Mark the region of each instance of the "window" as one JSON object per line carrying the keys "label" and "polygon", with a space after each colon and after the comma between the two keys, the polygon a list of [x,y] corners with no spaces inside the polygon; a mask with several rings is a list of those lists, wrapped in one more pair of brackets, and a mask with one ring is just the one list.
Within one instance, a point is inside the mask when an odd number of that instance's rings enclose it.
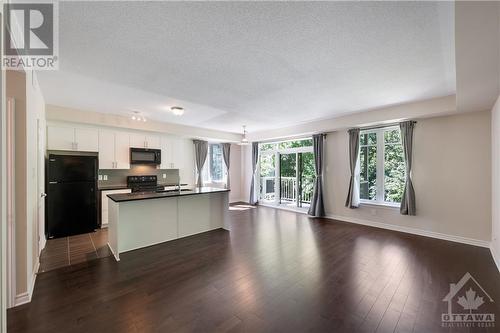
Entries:
{"label": "window", "polygon": [[204,183],[224,183],[226,180],[227,172],[223,158],[222,145],[218,144],[209,144],[208,150],[207,159],[203,168],[203,177]]}
{"label": "window", "polygon": [[403,195],[405,180],[405,167],[403,151],[401,140],[400,131],[398,127],[388,127],[374,130],[361,131],[360,136],[359,168],[360,172],[360,198],[362,202],[388,203],[393,204],[400,203]]}
{"label": "window", "polygon": [[259,145],[260,156],[259,163],[259,177],[257,177],[260,201],[268,204],[292,207],[308,207],[310,204],[315,176],[313,148],[312,138],[307,138],[270,143],[263,143]]}

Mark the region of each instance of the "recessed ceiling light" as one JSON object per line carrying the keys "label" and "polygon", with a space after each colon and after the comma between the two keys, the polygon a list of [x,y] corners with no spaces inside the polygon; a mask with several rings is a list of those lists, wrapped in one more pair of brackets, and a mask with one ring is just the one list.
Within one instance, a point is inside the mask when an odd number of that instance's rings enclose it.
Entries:
{"label": "recessed ceiling light", "polygon": [[184,113],[184,108],[178,106],[174,106],[170,108],[171,113],[177,116],[182,116]]}

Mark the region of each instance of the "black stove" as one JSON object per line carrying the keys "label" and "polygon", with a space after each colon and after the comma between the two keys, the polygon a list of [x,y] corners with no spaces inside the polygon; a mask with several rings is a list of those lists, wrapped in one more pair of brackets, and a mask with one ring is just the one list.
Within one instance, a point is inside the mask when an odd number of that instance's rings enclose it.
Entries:
{"label": "black stove", "polygon": [[156,192],[164,190],[164,186],[159,186],[157,182],[157,175],[146,175],[144,176],[127,176],[127,187],[131,189],[132,193],[143,192]]}

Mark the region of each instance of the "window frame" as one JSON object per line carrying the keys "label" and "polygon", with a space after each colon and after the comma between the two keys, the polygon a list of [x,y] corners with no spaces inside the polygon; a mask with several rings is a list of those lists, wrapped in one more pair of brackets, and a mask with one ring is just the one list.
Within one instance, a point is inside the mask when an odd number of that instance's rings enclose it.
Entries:
{"label": "window frame", "polygon": [[[401,204],[400,202],[385,201],[385,146],[386,146],[384,134],[387,131],[396,130],[400,130],[396,124],[391,126],[381,127],[373,129],[361,130],[359,134],[360,140],[357,163],[360,166],[361,154],[361,146],[371,146],[369,145],[361,145],[361,135],[375,132],[377,141],[375,146],[377,151],[376,164],[376,196],[374,200],[364,199],[360,198],[360,204],[365,205],[369,205],[384,206],[394,208],[399,208]],[[401,137],[400,137],[400,143],[402,146]],[[359,168],[358,177],[360,172],[360,167]],[[396,143],[388,143],[392,145]]]}
{"label": "window frame", "polygon": [[227,175],[228,173],[227,168],[225,164],[223,156],[222,157],[221,161],[223,173],[222,179],[220,180],[214,180],[212,179],[211,170],[211,154],[212,146],[215,145],[221,146],[221,143],[214,142],[210,143],[209,141],[208,146],[207,156],[205,162],[205,163],[202,170],[202,175],[203,183],[206,184],[222,185],[227,184]]}

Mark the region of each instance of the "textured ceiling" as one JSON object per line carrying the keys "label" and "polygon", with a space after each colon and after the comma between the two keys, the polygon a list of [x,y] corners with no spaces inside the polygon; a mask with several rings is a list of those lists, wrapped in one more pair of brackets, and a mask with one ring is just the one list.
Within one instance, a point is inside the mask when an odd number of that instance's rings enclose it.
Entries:
{"label": "textured ceiling", "polygon": [[[450,2],[209,2],[60,2],[60,71],[40,73],[40,82],[47,103],[101,112],[130,114],[132,109],[139,109],[152,119],[229,131],[241,131],[241,124],[247,124],[250,131],[269,129],[371,109],[382,106],[453,94],[455,90],[454,30],[454,4]],[[176,103],[186,108],[185,117],[175,117],[164,111]]]}

